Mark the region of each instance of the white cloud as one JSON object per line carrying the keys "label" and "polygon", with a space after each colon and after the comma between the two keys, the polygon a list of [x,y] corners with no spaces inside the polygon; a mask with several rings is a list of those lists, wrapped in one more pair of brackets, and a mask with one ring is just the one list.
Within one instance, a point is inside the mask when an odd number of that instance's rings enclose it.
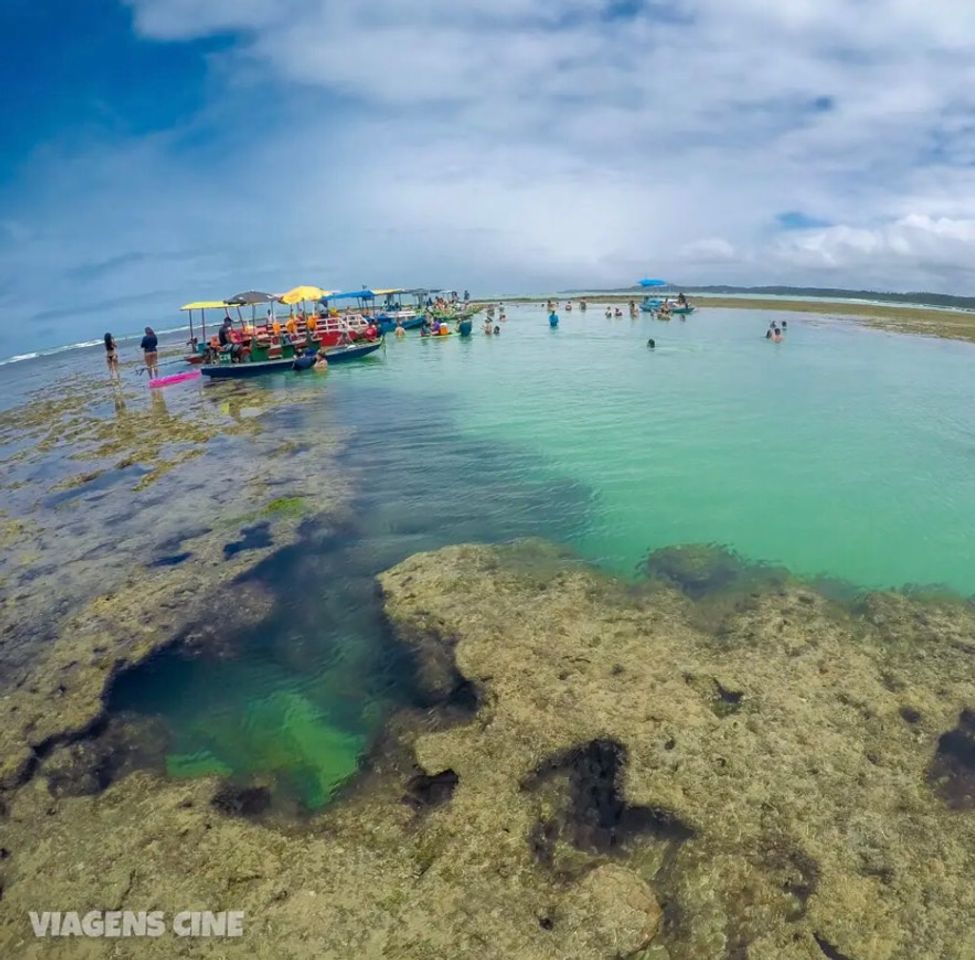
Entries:
{"label": "white cloud", "polygon": [[780,241],[776,248],[777,255],[786,262],[814,268],[842,269],[852,271],[883,263],[888,270],[905,269],[916,275],[919,268],[929,275],[975,274],[975,219],[933,218],[927,215],[913,214],[896,221],[871,228],[860,228],[843,225],[805,232]]}
{"label": "white cloud", "polygon": [[[141,287],[188,298],[316,279],[326,285],[440,283],[498,290],[629,282],[649,272],[688,282],[819,282],[852,286],[937,287],[975,294],[975,235],[975,6],[951,0],[788,0],[656,0],[637,18],[608,18],[605,0],[370,0],[127,0],[140,36],[165,43],[218,35],[230,38],[212,53],[211,99],[187,129],[80,151],[51,144],[37,155],[30,181],[17,185],[7,221],[33,224],[26,238],[0,231],[6,290],[21,310],[31,284],[63,267],[77,302],[131,296]],[[799,211],[837,226],[781,235],[775,223],[782,211]],[[249,133],[249,102],[262,105],[268,128]],[[197,138],[222,143],[215,155],[195,146]]]}
{"label": "white cloud", "polygon": [[717,237],[710,237],[693,241],[684,245],[681,249],[681,257],[692,263],[703,264],[730,262],[737,259],[738,255],[735,249],[727,240]]}

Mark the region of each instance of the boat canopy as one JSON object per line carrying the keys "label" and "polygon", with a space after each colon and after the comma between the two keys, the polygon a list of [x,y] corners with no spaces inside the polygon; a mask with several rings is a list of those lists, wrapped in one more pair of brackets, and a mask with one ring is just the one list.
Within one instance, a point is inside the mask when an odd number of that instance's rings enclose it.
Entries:
{"label": "boat canopy", "polygon": [[218,300],[212,301],[196,301],[184,305],[179,309],[182,311],[188,311],[200,309],[223,308],[234,305],[226,301]]}
{"label": "boat canopy", "polygon": [[363,290],[342,292],[332,292],[325,295],[320,299],[332,301],[337,300],[360,299],[374,299],[376,295],[385,291],[375,291],[368,289]]}
{"label": "boat canopy", "polygon": [[274,302],[277,298],[272,294],[261,291],[251,290],[236,294],[228,299],[226,302],[232,305],[253,305]]}
{"label": "boat canopy", "polygon": [[383,289],[375,289],[371,292],[376,296],[387,296],[409,292],[402,288],[385,288]]}
{"label": "boat canopy", "polygon": [[290,305],[305,301],[314,301],[326,298],[330,295],[330,292],[316,286],[308,285],[302,285],[293,288],[285,293],[278,296],[276,299],[285,304]]}
{"label": "boat canopy", "polygon": [[639,285],[644,288],[653,287],[658,287],[667,286],[667,282],[661,279],[644,278],[639,281]]}

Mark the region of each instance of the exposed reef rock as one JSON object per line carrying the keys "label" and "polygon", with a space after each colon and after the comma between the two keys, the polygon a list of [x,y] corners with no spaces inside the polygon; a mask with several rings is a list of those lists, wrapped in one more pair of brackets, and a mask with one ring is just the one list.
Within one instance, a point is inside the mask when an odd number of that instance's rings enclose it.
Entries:
{"label": "exposed reef rock", "polygon": [[[640,873],[665,905],[660,943],[675,957],[822,956],[826,949],[856,959],[975,956],[975,815],[967,813],[975,783],[975,668],[968,648],[975,640],[975,610],[961,602],[930,606],[897,596],[874,595],[858,617],[779,577],[776,589],[739,594],[718,631],[708,635],[695,628],[694,604],[656,589],[630,591],[578,566],[552,572],[553,555],[546,547],[521,544],[506,567],[503,551],[459,547],[405,562],[382,578],[389,613],[405,638],[436,634],[450,638],[458,672],[479,689],[483,705],[476,723],[419,739],[416,752],[424,770],[456,770],[460,793],[516,776],[522,784],[521,806],[536,807],[530,842],[539,861],[563,877],[582,874],[590,856],[606,853]],[[648,566],[693,596],[753,581],[727,553],[691,548],[654,556]],[[564,772],[565,788],[550,797],[537,787],[545,769]],[[521,572],[532,549],[544,583]]]}
{"label": "exposed reef rock", "polygon": [[506,548],[455,547],[411,558],[380,577],[389,618],[422,663],[429,693],[461,695],[474,710],[450,726],[434,726],[421,714],[402,713],[360,780],[320,814],[300,822],[274,819],[263,783],[167,782],[143,770],[99,786],[83,778],[84,757],[56,751],[31,780],[8,794],[1,871],[0,956],[77,957],[78,943],[34,940],[25,913],[40,903],[71,909],[239,909],[248,914],[241,942],[155,940],[84,944],[88,957],[218,956],[507,960],[712,960],[970,960],[975,954],[975,817],[969,803],[975,747],[975,666],[963,648],[975,642],[975,613],[969,605],[874,595],[859,609],[842,609],[806,588],[786,584],[723,597],[720,629],[703,631],[694,600],[671,586],[624,584],[601,575],[542,543],[519,543]]}
{"label": "exposed reef rock", "polygon": [[[21,784],[52,750],[98,729],[104,718],[104,695],[116,675],[172,643],[214,651],[229,636],[260,621],[272,608],[271,592],[249,576],[272,553],[297,542],[306,519],[323,526],[344,521],[351,493],[333,463],[344,439],[341,429],[317,436],[313,453],[294,453],[292,440],[283,438],[276,418],[315,398],[316,391],[239,393],[232,384],[206,391],[186,391],[165,397],[138,384],[72,377],[45,389],[21,406],[0,413],[0,444],[5,512],[0,517],[0,589],[4,597],[0,629],[0,791]],[[314,499],[327,482],[328,502],[316,506]],[[73,473],[80,462],[93,469]]]}

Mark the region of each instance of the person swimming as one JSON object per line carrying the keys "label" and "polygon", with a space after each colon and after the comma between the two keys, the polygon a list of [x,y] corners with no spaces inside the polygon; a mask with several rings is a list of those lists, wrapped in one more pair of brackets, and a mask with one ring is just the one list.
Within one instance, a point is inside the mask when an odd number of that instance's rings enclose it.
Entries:
{"label": "person swimming", "polygon": [[617,307],[614,312],[614,316],[618,318],[623,316],[623,314],[622,310],[618,307]]}
{"label": "person swimming", "polygon": [[655,349],[655,341],[653,338],[649,338],[647,342],[647,347],[650,349]]}
{"label": "person swimming", "polygon": [[605,310],[605,314],[604,314],[606,318],[612,318],[612,310],[608,305]]}
{"label": "person swimming", "polygon": [[501,331],[501,330],[500,326],[496,325],[495,325],[493,330],[493,334],[496,335],[500,335]]}
{"label": "person swimming", "polygon": [[396,337],[405,337],[405,330],[402,325],[402,319],[397,319],[394,333]]}

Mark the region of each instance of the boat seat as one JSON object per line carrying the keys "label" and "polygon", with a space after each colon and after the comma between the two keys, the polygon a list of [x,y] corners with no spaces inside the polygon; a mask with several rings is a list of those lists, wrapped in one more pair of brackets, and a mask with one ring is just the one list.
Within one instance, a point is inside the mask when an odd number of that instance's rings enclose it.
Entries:
{"label": "boat seat", "polygon": [[267,356],[268,360],[282,359],[282,348],[279,344],[270,346],[267,351]]}

